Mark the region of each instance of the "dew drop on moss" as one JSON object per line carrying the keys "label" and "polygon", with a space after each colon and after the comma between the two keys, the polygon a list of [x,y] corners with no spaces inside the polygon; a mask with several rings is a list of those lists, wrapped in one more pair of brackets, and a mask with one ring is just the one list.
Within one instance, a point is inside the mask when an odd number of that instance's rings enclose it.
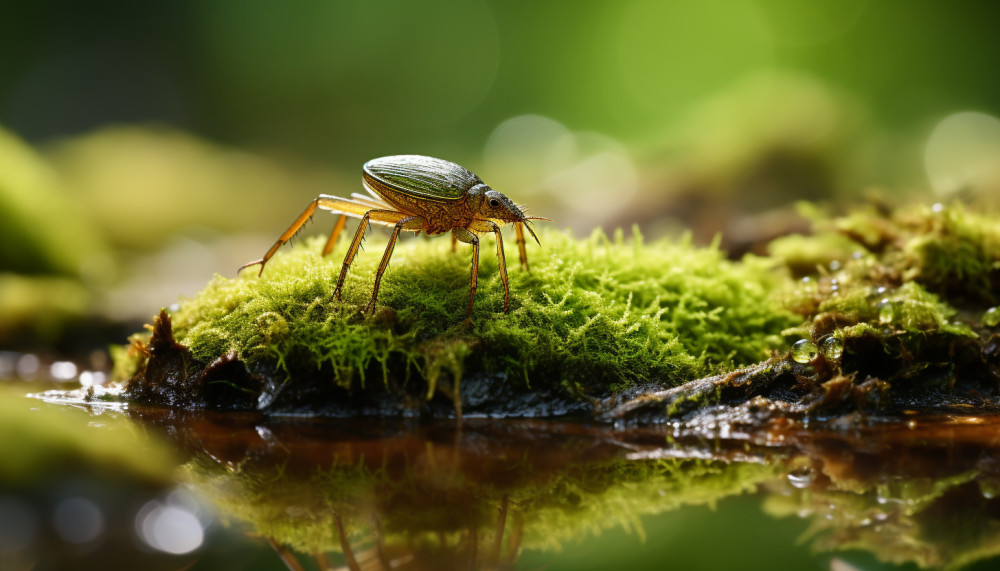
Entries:
{"label": "dew drop on moss", "polygon": [[819,348],[820,351],[828,361],[835,361],[839,360],[843,352],[843,343],[840,339],[830,336],[821,341]]}
{"label": "dew drop on moss", "polygon": [[793,360],[803,364],[812,362],[818,356],[818,348],[814,343],[806,339],[801,339],[792,346],[791,355]]}
{"label": "dew drop on moss", "polygon": [[808,488],[814,482],[816,474],[813,468],[809,466],[805,466],[789,471],[787,474],[787,478],[790,484],[794,487],[800,489]]}
{"label": "dew drop on moss", "polygon": [[985,326],[992,327],[997,327],[1000,323],[1000,306],[993,306],[985,311],[982,318],[982,322]]}

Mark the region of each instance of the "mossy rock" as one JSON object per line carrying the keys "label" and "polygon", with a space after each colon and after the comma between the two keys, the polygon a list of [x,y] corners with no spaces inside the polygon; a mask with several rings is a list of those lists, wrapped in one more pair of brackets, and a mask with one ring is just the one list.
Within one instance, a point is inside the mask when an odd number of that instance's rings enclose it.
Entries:
{"label": "mossy rock", "polygon": [[[158,321],[154,341],[136,340],[132,353],[136,368],[127,392],[132,399],[181,405],[345,415],[453,414],[456,410],[502,416],[587,414],[593,401],[636,386],[673,386],[709,374],[758,361],[781,343],[780,332],[798,321],[771,296],[781,281],[759,258],[732,263],[716,247],[698,248],[686,240],[644,244],[640,235],[628,241],[620,231],[612,238],[598,231],[582,241],[562,232],[542,232],[543,248],[529,250],[531,271],[510,267],[511,307],[505,314],[496,258],[483,255],[474,314],[466,321],[470,257],[467,250],[450,251],[449,240],[409,240],[399,244],[384,278],[374,316],[358,314],[369,299],[380,247],[358,256],[338,301],[332,296],[340,269],[339,258],[324,260],[319,254],[321,243],[313,239],[273,258],[261,276],[217,277],[196,297],[182,302],[166,323],[165,316]],[[170,371],[156,372],[172,350]]]}
{"label": "mossy rock", "polygon": [[378,254],[362,255],[346,281],[342,300],[331,299],[340,265],[319,257],[320,241],[312,241],[273,258],[263,277],[215,278],[204,291],[157,320],[154,337],[134,339],[131,356],[116,360],[130,380],[125,395],[133,400],[182,406],[257,409],[269,412],[345,416],[447,416],[463,413],[494,416],[579,416],[659,422],[668,417],[697,414],[714,405],[737,405],[759,396],[776,405],[769,414],[831,417],[857,411],[886,414],[960,406],[993,410],[1000,394],[1000,335],[993,315],[1000,275],[1000,224],[961,205],[899,209],[860,208],[840,218],[808,210],[815,227],[812,235],[783,237],[772,244],[772,257],[729,261],[717,247],[698,248],[686,240],[650,243],[596,232],[583,241],[559,232],[544,232],[542,250],[531,249],[531,272],[511,268],[511,308],[505,313],[495,257],[483,256],[475,312],[467,321],[468,253],[450,251],[448,240],[412,240],[400,245],[385,277],[374,316],[358,313],[369,299]]}

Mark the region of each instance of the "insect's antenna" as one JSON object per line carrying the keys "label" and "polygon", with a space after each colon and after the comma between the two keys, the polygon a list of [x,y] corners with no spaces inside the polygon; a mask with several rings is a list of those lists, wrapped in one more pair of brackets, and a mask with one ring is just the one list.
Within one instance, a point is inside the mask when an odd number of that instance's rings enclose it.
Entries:
{"label": "insect's antenna", "polygon": [[535,233],[530,225],[529,220],[538,218],[525,218],[523,221],[524,228],[527,229],[530,234],[540,247],[540,243]]}

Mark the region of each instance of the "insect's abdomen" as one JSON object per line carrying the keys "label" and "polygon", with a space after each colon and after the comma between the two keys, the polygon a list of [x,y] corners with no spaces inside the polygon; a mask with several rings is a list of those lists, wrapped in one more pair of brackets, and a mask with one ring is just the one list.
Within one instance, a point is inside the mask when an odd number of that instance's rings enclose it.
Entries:
{"label": "insect's abdomen", "polygon": [[443,201],[457,201],[463,199],[470,188],[483,182],[478,176],[456,163],[431,157],[416,155],[398,155],[373,159],[363,166],[363,178],[366,185],[377,194],[392,203],[397,201],[392,199],[403,195],[422,200]]}

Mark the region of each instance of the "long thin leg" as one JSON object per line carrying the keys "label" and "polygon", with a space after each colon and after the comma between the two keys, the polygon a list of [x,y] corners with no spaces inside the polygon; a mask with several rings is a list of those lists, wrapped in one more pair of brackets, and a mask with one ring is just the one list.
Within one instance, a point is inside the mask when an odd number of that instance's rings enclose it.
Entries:
{"label": "long thin leg", "polygon": [[490,556],[490,561],[495,562],[499,561],[500,552],[502,545],[508,509],[508,498],[504,494],[498,512],[497,523],[495,532],[493,549]]}
{"label": "long thin leg", "polygon": [[523,226],[522,222],[514,222],[514,225],[516,237],[516,241],[518,248],[520,264],[527,271],[529,271],[529,267],[527,258],[525,241],[524,237]]}
{"label": "long thin leg", "polygon": [[500,226],[489,220],[474,220],[469,229],[476,232],[493,232],[495,236],[497,245],[497,253],[500,275],[504,291],[504,312],[508,312],[510,295],[509,284],[502,235]]}
{"label": "long thin leg", "polygon": [[419,227],[423,228],[423,219],[415,216],[409,216],[398,221],[395,225],[376,274],[371,300],[365,309],[365,313],[373,313],[380,285],[381,280],[391,257],[397,237],[402,229],[409,226],[414,222],[419,222]]}
{"label": "long thin leg", "polygon": [[351,548],[339,513],[334,512],[334,521],[344,557],[348,567],[352,571],[359,571],[360,568],[355,558]]}
{"label": "long thin leg", "polygon": [[372,516],[372,521],[374,530],[376,555],[383,569],[387,571],[391,570],[391,563],[385,551],[385,547],[383,533],[380,521],[377,516]]}
{"label": "long thin leg", "polygon": [[325,257],[331,253],[339,236],[340,233],[344,227],[346,222],[347,216],[341,213],[338,218],[324,247],[322,254]]}
{"label": "long thin leg", "polygon": [[473,247],[473,251],[471,272],[470,293],[467,316],[471,317],[478,283],[479,249],[479,238],[474,233],[463,227],[458,227],[453,229],[453,236],[465,243],[470,243]]}
{"label": "long thin leg", "polygon": [[286,547],[279,544],[272,538],[268,537],[267,540],[272,547],[278,554],[281,559],[285,564],[289,571],[305,571],[302,565],[291,550]]}
{"label": "long thin leg", "polygon": [[[259,275],[261,275],[266,264],[282,245],[289,241],[314,214],[317,208],[327,210],[341,214],[324,248],[323,255],[327,255],[332,249],[340,232],[344,228],[345,216],[360,217],[367,212],[373,210],[369,203],[376,202],[367,199],[365,203],[329,195],[321,194],[309,204],[290,226],[278,239],[261,259],[253,261],[238,268],[237,273],[248,267],[255,265],[261,265]],[[371,217],[371,221],[383,224],[395,224],[399,217],[397,211],[376,209]]]}
{"label": "long thin leg", "polygon": [[508,547],[508,551],[506,559],[507,563],[513,563],[517,558],[519,554],[522,535],[523,519],[522,513],[516,510],[513,514],[513,525]]}
{"label": "long thin leg", "polygon": [[[504,313],[508,312],[510,295],[509,283],[501,230],[498,225],[491,223],[493,227],[493,231],[496,238],[498,263],[500,275],[504,290]],[[522,263],[527,264],[526,258],[522,256]],[[523,239],[520,245],[523,250]]]}
{"label": "long thin leg", "polygon": [[261,275],[266,264],[281,246],[293,237],[299,230],[313,215],[321,199],[317,196],[295,220],[287,230],[283,233],[262,258],[245,264],[238,269],[237,273],[248,267],[260,264],[259,276]]}
{"label": "long thin leg", "polygon": [[362,217],[351,244],[350,245],[345,256],[342,267],[336,286],[333,298],[340,299],[340,293],[349,268],[355,257],[359,248],[369,221],[370,215],[366,212]]}
{"label": "long thin leg", "polygon": [[391,218],[393,222],[398,222],[399,218],[408,216],[397,211],[389,210],[369,210],[361,217],[361,221],[345,257],[340,275],[338,279],[334,294],[335,299],[340,299],[340,293],[349,268],[353,261],[359,249],[370,219],[375,217],[381,222],[388,222]]}

